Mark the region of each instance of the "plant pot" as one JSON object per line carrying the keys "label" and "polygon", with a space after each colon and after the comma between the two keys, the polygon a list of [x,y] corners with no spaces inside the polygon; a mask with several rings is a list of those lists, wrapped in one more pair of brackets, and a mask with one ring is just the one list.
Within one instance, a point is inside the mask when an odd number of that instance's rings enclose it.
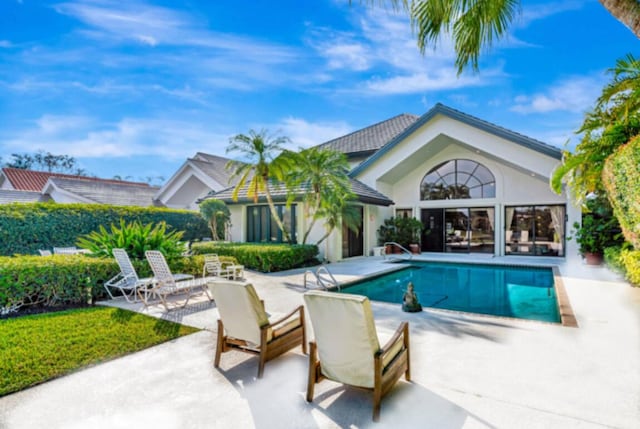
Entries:
{"label": "plant pot", "polygon": [[584,255],[585,261],[587,265],[601,265],[603,261],[603,255],[600,253],[593,253],[585,252]]}
{"label": "plant pot", "polygon": [[394,251],[395,246],[391,245],[386,245],[385,248],[385,254],[388,255],[393,253]]}
{"label": "plant pot", "polygon": [[417,244],[411,244],[410,243],[409,248],[412,254],[420,254],[420,246]]}

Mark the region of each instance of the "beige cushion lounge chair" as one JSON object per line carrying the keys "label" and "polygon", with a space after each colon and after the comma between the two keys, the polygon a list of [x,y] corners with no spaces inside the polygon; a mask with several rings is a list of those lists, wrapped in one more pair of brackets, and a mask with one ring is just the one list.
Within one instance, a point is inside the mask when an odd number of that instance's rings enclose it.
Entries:
{"label": "beige cushion lounge chair", "polygon": [[379,421],[381,399],[404,373],[405,380],[410,381],[409,340],[408,322],[402,322],[394,334],[384,347],[380,347],[369,300],[363,296],[320,291],[311,291],[303,295],[315,335],[315,342],[310,343],[307,401],[311,402],[313,398],[314,385],[325,377],[344,384],[373,390],[373,421]]}
{"label": "beige cushion lounge chair", "polygon": [[138,289],[138,294],[146,306],[148,305],[147,297],[152,296],[157,296],[167,310],[170,310],[167,300],[167,296],[175,294],[186,294],[186,298],[182,306],[183,307],[187,305],[191,295],[195,291],[200,291],[208,296],[210,301],[212,300],[207,283],[212,278],[193,278],[193,276],[186,275],[186,279],[179,279],[179,275],[172,274],[163,254],[159,251],[146,251],[145,256],[154,274],[153,282],[149,286]]}
{"label": "beige cushion lounge chair", "polygon": [[209,281],[209,286],[215,300],[219,313],[217,341],[214,366],[218,369],[222,353],[232,350],[236,350],[259,355],[258,378],[262,377],[265,363],[299,345],[306,355],[306,338],[303,306],[299,306],[285,316],[267,314],[251,283],[223,280]]}

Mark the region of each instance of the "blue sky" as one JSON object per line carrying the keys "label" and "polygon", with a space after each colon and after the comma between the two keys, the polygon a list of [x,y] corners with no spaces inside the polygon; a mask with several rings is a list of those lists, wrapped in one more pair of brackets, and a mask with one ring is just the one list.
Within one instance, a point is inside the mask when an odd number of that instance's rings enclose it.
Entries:
{"label": "blue sky", "polygon": [[12,153],[43,151],[75,156],[83,168],[100,177],[170,177],[187,158],[200,151],[224,156],[230,135],[265,128],[291,138],[295,148],[317,144],[402,113],[422,114],[438,102],[560,147],[571,137],[609,77],[604,72],[626,53],[637,53],[638,39],[594,0],[565,0],[545,2],[523,0],[521,13],[507,38],[482,55],[479,73],[466,72],[457,77],[449,39],[420,56],[407,18],[400,13],[341,0],[294,0],[237,2],[230,0],[137,1],[95,0],[50,1],[2,0],[0,4],[0,155],[6,162]]}

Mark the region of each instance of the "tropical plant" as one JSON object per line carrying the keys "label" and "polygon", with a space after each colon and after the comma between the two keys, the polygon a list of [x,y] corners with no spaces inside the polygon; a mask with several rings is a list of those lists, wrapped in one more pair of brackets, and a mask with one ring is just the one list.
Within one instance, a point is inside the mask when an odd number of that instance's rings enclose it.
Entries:
{"label": "tropical plant", "polygon": [[199,204],[200,212],[202,216],[208,223],[212,233],[213,240],[216,241],[223,240],[226,238],[230,222],[230,211],[224,202],[220,200],[211,198],[204,201]]}
{"label": "tropical plant", "polygon": [[[506,35],[521,6],[521,0],[496,0],[476,1],[454,0],[387,0],[394,8],[403,7],[409,13],[414,31],[417,35],[418,46],[423,54],[428,46],[434,45],[442,34],[451,35],[454,43],[458,73],[470,65],[474,70],[478,70],[478,60],[481,50],[491,47],[492,43]],[[599,0],[607,11],[632,31],[636,36],[640,38],[640,6],[637,0]],[[379,4],[379,0],[361,0],[362,3]]]}
{"label": "tropical plant", "polygon": [[290,141],[287,137],[269,135],[267,131],[263,129],[259,133],[251,129],[247,135],[239,134],[231,138],[226,152],[237,152],[245,162],[233,161],[228,162],[226,168],[232,171],[232,178],[238,177],[238,181],[233,191],[232,198],[237,202],[240,191],[246,191],[246,196],[257,203],[260,196],[264,194],[270,209],[272,218],[282,232],[285,241],[291,242],[290,234],[278,214],[271,193],[273,183],[282,183],[291,164],[290,158],[286,152],[283,154],[285,144]]}
{"label": "tropical plant", "polygon": [[344,226],[355,233],[359,233],[362,220],[360,211],[357,206],[340,201],[333,201],[333,204],[330,199],[323,210],[325,233],[317,242],[316,245],[318,245],[324,241],[337,227]]}
{"label": "tropical plant", "polygon": [[183,231],[167,231],[167,226],[165,222],[154,224],[150,223],[145,225],[137,221],[127,223],[121,219],[118,227],[112,223],[108,231],[102,224],[99,229],[79,238],[76,244],[80,247],[89,250],[93,256],[111,257],[113,248],[121,248],[127,251],[130,257],[134,259],[144,259],[146,250],[160,250],[168,260],[180,257],[185,248],[180,241],[183,235]]}
{"label": "tropical plant", "polygon": [[[320,149],[313,147],[290,155],[293,159],[291,173],[286,177],[290,201],[297,197],[300,189],[304,190],[303,198],[305,210],[305,217],[312,219],[303,235],[302,244],[306,244],[309,235],[313,227],[318,220],[332,216],[340,216],[343,210],[356,197],[351,189],[351,182],[348,175],[349,165],[345,155],[337,151]],[[337,222],[330,221],[328,225],[337,225]],[[335,228],[330,226],[331,231]]]}
{"label": "tropical plant", "polygon": [[588,199],[586,206],[587,212],[583,215],[581,224],[576,221],[573,225],[572,237],[568,239],[575,239],[579,246],[579,250],[582,255],[589,253],[602,255],[605,248],[621,243],[620,234],[620,228],[617,219],[613,215],[613,211],[606,198],[602,197]]}
{"label": "tropical plant", "polygon": [[420,244],[421,234],[424,227],[421,221],[412,217],[396,216],[384,220],[382,225],[378,228],[378,244],[383,245],[388,242],[395,242],[408,249],[411,244]]}
{"label": "tropical plant", "polygon": [[588,113],[578,133],[584,133],[573,154],[565,150],[562,164],[553,172],[551,186],[556,193],[561,193],[563,180],[569,184],[573,192],[572,196],[577,203],[584,204],[586,196],[592,193],[603,195],[605,191],[602,179],[602,172],[607,158],[632,138],[640,133],[640,60],[635,59],[631,54],[617,61],[616,66],[608,71],[614,75],[611,82],[605,86],[593,110]]}

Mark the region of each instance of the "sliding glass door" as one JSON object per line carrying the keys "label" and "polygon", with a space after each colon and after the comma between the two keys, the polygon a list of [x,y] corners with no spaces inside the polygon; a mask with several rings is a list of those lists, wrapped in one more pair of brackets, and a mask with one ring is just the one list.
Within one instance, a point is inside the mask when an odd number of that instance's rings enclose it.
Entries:
{"label": "sliding glass door", "polygon": [[471,253],[494,253],[494,237],[495,209],[491,207],[482,208],[452,208],[422,209],[421,218],[426,230],[423,233],[422,250],[426,252]]}
{"label": "sliding glass door", "polygon": [[505,254],[512,254],[536,256],[564,256],[565,226],[565,216],[566,210],[564,205],[543,205],[539,206],[521,206],[505,207]]}

